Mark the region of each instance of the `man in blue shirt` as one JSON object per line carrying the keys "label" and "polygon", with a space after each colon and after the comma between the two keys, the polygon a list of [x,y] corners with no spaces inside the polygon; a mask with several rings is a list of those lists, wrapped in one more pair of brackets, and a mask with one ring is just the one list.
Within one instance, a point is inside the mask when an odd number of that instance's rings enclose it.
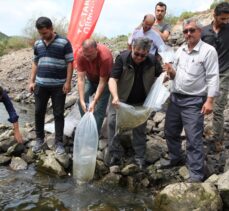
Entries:
{"label": "man in blue shirt", "polygon": [[8,121],[12,123],[14,128],[14,136],[16,140],[18,143],[22,143],[23,141],[21,133],[20,134],[18,119],[19,118],[17,114],[9,97],[6,92],[6,90],[5,92],[1,86],[0,87],[0,103],[1,101],[4,105],[9,115],[9,117]]}
{"label": "man in blue shirt", "polygon": [[73,68],[72,61],[73,63],[73,56],[72,47],[69,41],[65,38],[60,36],[54,32],[51,20],[46,17],[39,17],[36,22],[36,27],[42,39],[37,40],[34,45],[34,59],[32,67],[32,72],[29,87],[30,92],[34,92],[35,100],[35,123],[37,140],[36,138],[36,145],[32,148],[33,152],[38,152],[41,150],[44,143],[44,136],[45,138],[44,129],[45,115],[48,101],[51,97],[55,124],[55,152],[62,155],[65,151],[63,145],[64,113],[64,108],[66,95],[71,89],[71,83]]}

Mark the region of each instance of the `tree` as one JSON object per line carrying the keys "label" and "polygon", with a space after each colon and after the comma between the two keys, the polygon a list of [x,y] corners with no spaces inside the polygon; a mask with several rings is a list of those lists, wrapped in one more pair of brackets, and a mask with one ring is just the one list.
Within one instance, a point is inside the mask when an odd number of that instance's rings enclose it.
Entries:
{"label": "tree", "polygon": [[[39,35],[35,26],[36,19],[34,18],[30,18],[32,19],[29,19],[24,29],[24,33],[26,37],[27,37],[31,40],[31,44],[33,44],[39,37]],[[53,23],[54,31],[60,35],[66,36],[67,35],[68,27],[69,24],[66,18],[64,17],[60,19],[54,18],[51,19]]]}

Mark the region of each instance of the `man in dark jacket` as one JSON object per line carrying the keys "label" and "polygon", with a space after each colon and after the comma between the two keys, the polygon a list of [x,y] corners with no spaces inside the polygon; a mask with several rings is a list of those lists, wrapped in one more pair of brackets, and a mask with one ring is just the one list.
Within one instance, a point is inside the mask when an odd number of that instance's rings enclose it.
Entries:
{"label": "man in dark jacket", "polygon": [[[153,55],[149,54],[151,43],[149,39],[140,37],[136,39],[133,43],[131,51],[124,51],[117,57],[111,73],[111,76],[108,83],[112,98],[109,103],[108,118],[108,137],[110,161],[109,165],[117,165],[121,164],[121,160],[120,141],[118,135],[115,135],[116,116],[116,112],[115,108],[118,108],[119,102],[124,102],[130,105],[141,105],[143,104],[148,93],[157,76],[161,73],[161,67],[160,65]],[[141,125],[133,129],[133,139],[132,143],[135,153],[135,160],[136,164],[140,167],[140,169],[144,166],[145,162],[146,135],[145,132],[146,126],[146,122]]]}

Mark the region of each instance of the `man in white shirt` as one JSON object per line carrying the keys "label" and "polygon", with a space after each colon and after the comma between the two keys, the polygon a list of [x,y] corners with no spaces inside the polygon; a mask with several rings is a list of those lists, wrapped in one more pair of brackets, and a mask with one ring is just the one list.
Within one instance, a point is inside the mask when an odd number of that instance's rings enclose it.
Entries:
{"label": "man in white shirt", "polygon": [[167,164],[163,164],[162,167],[166,168],[184,164],[184,157],[182,156],[181,143],[181,132],[184,127],[187,142],[186,143],[186,163],[189,170],[189,182],[200,182],[204,180],[204,153],[202,136],[204,128],[204,115],[210,114],[213,109],[213,98],[218,95],[219,87],[219,69],[217,53],[215,48],[201,40],[201,26],[197,20],[193,19],[188,20],[184,21],[183,27],[183,31],[186,43],[177,50],[175,60],[173,66],[170,64],[166,64],[162,67],[170,76],[173,81],[172,92],[169,105],[167,110],[165,124],[165,135],[169,151],[170,160]]}
{"label": "man in white shirt", "polygon": [[154,55],[155,55],[156,52],[160,47],[165,45],[164,42],[160,36],[152,27],[155,21],[155,17],[151,14],[148,14],[144,16],[144,17],[141,28],[136,28],[129,38],[128,41],[128,46],[130,50],[131,48],[131,46],[134,40],[140,37],[145,37],[149,39],[150,39],[151,43],[150,53]]}

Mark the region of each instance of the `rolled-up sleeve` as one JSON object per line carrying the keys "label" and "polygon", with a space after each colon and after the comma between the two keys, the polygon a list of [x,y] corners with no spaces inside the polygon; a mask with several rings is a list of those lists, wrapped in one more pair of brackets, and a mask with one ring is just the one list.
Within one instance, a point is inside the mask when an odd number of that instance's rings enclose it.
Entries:
{"label": "rolled-up sleeve", "polygon": [[19,117],[16,112],[12,103],[9,97],[5,91],[4,90],[2,97],[2,101],[9,115],[9,117],[8,121],[12,123],[13,123],[17,122]]}

